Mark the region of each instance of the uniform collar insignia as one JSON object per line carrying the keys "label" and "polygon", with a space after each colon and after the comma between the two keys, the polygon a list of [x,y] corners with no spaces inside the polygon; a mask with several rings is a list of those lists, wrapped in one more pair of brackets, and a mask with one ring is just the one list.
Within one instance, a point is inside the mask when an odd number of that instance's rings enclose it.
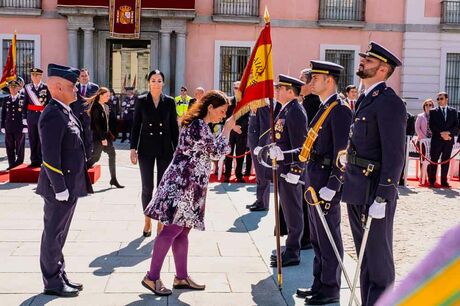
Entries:
{"label": "uniform collar insignia", "polygon": [[63,107],[63,112],[67,115],[70,113],[65,109]]}
{"label": "uniform collar insignia", "polygon": [[379,95],[379,90],[377,90],[372,93],[372,97],[375,97]]}

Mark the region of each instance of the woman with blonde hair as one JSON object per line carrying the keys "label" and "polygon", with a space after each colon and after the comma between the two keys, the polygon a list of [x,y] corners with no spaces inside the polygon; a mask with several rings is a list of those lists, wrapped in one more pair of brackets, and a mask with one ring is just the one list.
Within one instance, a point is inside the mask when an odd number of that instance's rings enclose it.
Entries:
{"label": "woman with blonde hair", "polygon": [[215,138],[208,124],[219,122],[225,117],[228,105],[228,99],[222,92],[213,90],[207,92],[183,117],[181,121],[182,128],[179,138],[179,143],[170,165],[164,174],[153,198],[145,210],[145,215],[157,220],[164,225],[163,229],[156,238],[154,243],[150,269],[142,281],[142,285],[157,295],[169,295],[173,292],[164,286],[160,278],[160,273],[163,262],[168,251],[171,246],[176,268],[176,275],[172,288],[179,289],[205,290],[205,285],[196,284],[189,276],[187,269],[188,243],[188,235],[192,227],[201,231],[205,229],[204,218],[206,194],[211,168],[211,159],[218,159],[229,151],[228,140],[230,132],[235,126],[235,121],[232,116],[227,120],[221,133]]}

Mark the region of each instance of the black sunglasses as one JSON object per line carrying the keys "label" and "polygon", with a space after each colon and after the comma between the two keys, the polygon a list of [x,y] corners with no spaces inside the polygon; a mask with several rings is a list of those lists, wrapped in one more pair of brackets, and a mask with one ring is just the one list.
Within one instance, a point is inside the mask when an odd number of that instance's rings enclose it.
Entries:
{"label": "black sunglasses", "polygon": [[446,99],[443,97],[439,97],[438,96],[437,101],[441,101]]}

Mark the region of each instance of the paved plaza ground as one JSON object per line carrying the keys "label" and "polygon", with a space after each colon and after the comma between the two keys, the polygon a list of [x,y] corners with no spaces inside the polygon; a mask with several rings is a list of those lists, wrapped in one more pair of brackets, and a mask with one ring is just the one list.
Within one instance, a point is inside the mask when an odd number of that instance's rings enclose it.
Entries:
{"label": "paved plaza ground", "polygon": [[[273,235],[274,211],[249,213],[244,206],[253,202],[255,197],[255,186],[242,184],[210,184],[208,193],[206,216],[206,232],[192,231],[190,235],[189,272],[194,279],[207,285],[206,290],[201,292],[175,290],[171,297],[158,298],[141,286],[140,282],[149,266],[153,238],[142,238],[143,216],[140,201],[140,176],[138,167],[130,164],[128,145],[117,143],[117,163],[118,179],[125,189],[110,189],[106,154],[102,158],[102,177],[94,186],[95,194],[79,200],[64,251],[68,275],[73,280],[84,283],[85,288],[77,298],[65,299],[42,295],[43,286],[39,266],[39,247],[43,224],[43,201],[34,192],[36,184],[0,184],[0,305],[220,305],[303,305],[303,300],[295,297],[295,288],[311,285],[313,250],[302,251],[302,260],[300,266],[283,268],[284,282],[283,291],[279,291],[276,284],[276,270],[269,267],[269,257],[276,243]],[[460,214],[459,190],[408,188],[400,188],[400,197],[395,219],[394,244],[397,278],[398,282],[432,248],[443,233],[458,222]],[[344,208],[342,203],[342,226],[346,253],[345,264],[350,274],[354,274],[356,257]],[[162,279],[167,286],[171,288],[174,275],[174,262],[170,253],[163,266]],[[341,296],[341,305],[348,305],[349,291],[343,278]],[[3,146],[0,150],[0,170],[7,167],[5,150]]]}

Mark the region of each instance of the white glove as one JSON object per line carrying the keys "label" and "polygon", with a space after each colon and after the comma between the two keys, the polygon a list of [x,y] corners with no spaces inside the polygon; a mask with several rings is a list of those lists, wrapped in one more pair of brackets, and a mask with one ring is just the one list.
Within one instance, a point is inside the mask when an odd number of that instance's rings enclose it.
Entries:
{"label": "white glove", "polygon": [[5,132],[5,128],[1,128],[1,133],[5,134],[6,130]]}
{"label": "white glove", "polygon": [[278,161],[280,161],[284,160],[284,155],[280,147],[279,147],[275,145],[275,146],[270,147],[269,151],[270,157],[270,159],[274,159]]}
{"label": "white glove", "polygon": [[370,206],[369,211],[369,216],[375,219],[381,219],[385,217],[385,212],[386,202],[380,203],[374,201],[372,205]]}
{"label": "white glove", "polygon": [[254,148],[253,153],[256,157],[257,157],[260,152],[262,148],[263,147],[258,146]]}
{"label": "white glove", "polygon": [[56,200],[61,201],[67,201],[69,198],[69,193],[68,189],[66,189],[63,191],[58,193],[57,192],[55,196]]}
{"label": "white glove", "polygon": [[28,133],[28,128],[23,128],[22,131],[22,133]]}
{"label": "white glove", "polygon": [[319,191],[319,196],[323,199],[328,202],[332,200],[336,193],[336,191],[332,190],[327,187],[322,187]]}
{"label": "white glove", "polygon": [[22,119],[22,124],[27,126],[27,119]]}
{"label": "white glove", "polygon": [[291,173],[287,173],[287,175],[285,179],[286,181],[287,182],[294,185],[298,184],[300,177],[300,175],[296,175]]}

